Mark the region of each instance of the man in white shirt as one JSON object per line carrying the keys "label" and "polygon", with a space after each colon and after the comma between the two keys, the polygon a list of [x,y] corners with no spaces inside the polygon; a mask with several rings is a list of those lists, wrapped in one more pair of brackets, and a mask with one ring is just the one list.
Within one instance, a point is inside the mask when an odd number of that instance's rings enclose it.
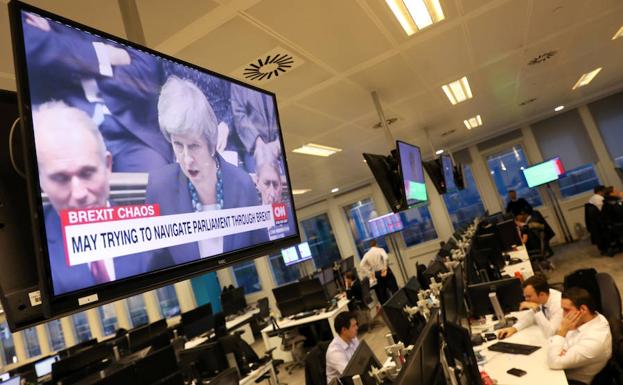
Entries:
{"label": "man in white shirt", "polygon": [[523,281],[523,292],[525,301],[520,304],[520,310],[527,310],[520,315],[517,323],[512,327],[501,329],[497,336],[502,339],[510,336],[523,329],[536,323],[546,337],[550,337],[558,331],[561,321],[563,312],[561,306],[561,292],[550,288],[545,276],[541,275],[535,275]]}
{"label": "man in white shirt", "polygon": [[[381,304],[385,303],[390,298],[388,297],[398,290],[397,282],[391,270],[388,265],[388,256],[384,249],[377,246],[377,242],[374,239],[370,241],[370,248],[363,256],[360,266],[362,273],[376,279],[377,283],[374,287],[378,299]],[[388,289],[391,294],[388,295]]]}
{"label": "man in white shirt", "polygon": [[594,301],[591,296],[585,289],[575,287],[564,291],[562,295],[561,304],[564,315],[559,329],[555,335],[551,337],[548,349],[548,364],[551,369],[564,369],[568,380],[586,384],[590,384],[594,377],[604,368],[612,354],[612,341],[611,332],[608,321],[601,314],[597,313]]}
{"label": "man in white shirt", "polygon": [[334,327],[338,336],[334,337],[327,349],[326,356],[326,371],[327,383],[329,383],[335,378],[339,378],[348,364],[359,344],[359,340],[357,339],[358,327],[357,321],[355,315],[349,312],[343,312],[338,314],[334,322]]}
{"label": "man in white shirt", "polygon": [[604,203],[605,197],[607,191],[605,186],[601,185],[599,185],[594,188],[594,193],[589,200],[588,203],[592,204],[598,208],[601,211],[602,208]]}

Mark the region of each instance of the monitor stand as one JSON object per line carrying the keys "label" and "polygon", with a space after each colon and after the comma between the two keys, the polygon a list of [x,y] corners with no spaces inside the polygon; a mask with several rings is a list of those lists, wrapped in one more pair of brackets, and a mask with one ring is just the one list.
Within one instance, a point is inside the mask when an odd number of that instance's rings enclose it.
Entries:
{"label": "monitor stand", "polygon": [[499,321],[499,322],[494,325],[494,330],[497,330],[508,327],[510,327],[515,323],[511,319],[505,318],[504,313],[502,309],[496,294],[497,293],[493,292],[489,294],[489,298],[493,307],[495,315]]}

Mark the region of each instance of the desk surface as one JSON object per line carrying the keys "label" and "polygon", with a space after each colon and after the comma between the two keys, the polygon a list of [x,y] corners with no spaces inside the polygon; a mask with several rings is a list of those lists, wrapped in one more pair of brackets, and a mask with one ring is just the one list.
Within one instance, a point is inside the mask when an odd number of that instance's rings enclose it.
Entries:
{"label": "desk surface", "polygon": [[508,265],[503,269],[502,273],[513,277],[517,271],[521,272],[524,279],[526,279],[534,275],[533,269],[530,261],[529,256],[524,246],[519,246],[516,251],[507,252],[511,258],[518,259],[522,260],[523,262],[512,265]]}
{"label": "desk surface", "polygon": [[[496,380],[498,385],[531,384],[562,385],[568,384],[564,371],[550,369],[547,364],[547,352],[548,340],[543,334],[537,325],[533,325],[525,329],[502,341],[507,342],[541,346],[541,348],[529,355],[518,355],[489,351],[486,347],[499,341],[497,339],[486,343],[480,346],[475,347],[474,350],[479,352],[486,358],[486,362],[480,366],[480,370],[487,372],[492,379]],[[508,369],[516,368],[524,370],[528,373],[520,378],[506,373]],[[475,332],[479,332],[482,330],[487,329],[487,325],[492,325],[493,321],[489,321],[485,326],[476,326],[471,328]]]}
{"label": "desk surface", "polygon": [[[301,319],[295,320],[289,318],[285,318],[277,322],[278,328],[289,328],[298,326],[322,320],[331,318],[341,312],[348,306],[349,300],[344,298],[337,303],[337,307],[333,310],[329,312],[323,311],[318,314],[313,315]],[[260,332],[267,333],[273,330],[272,325],[268,325]]]}

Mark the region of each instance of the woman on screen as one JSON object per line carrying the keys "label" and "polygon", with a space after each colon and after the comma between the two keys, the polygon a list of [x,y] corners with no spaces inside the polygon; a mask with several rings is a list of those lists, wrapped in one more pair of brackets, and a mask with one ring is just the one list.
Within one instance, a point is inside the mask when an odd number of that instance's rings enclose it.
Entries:
{"label": "woman on screen", "polygon": [[[217,129],[218,123],[214,112],[206,97],[193,82],[171,75],[162,87],[158,102],[158,118],[161,131],[172,146],[176,162],[150,174],[146,190],[146,203],[159,203],[161,216],[181,213],[206,211],[249,206],[257,206],[261,204],[253,181],[246,172],[226,162],[216,151]],[[267,229],[262,229],[207,239],[194,243],[185,244],[155,251],[147,269],[151,270],[196,260],[251,246],[268,241]]]}

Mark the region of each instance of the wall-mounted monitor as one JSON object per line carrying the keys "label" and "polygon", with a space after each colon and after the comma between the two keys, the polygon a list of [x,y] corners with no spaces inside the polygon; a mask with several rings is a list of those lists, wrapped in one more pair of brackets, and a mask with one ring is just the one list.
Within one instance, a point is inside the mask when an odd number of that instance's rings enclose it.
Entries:
{"label": "wall-mounted monitor", "polygon": [[440,156],[440,160],[442,172],[444,178],[446,191],[451,191],[456,190],[457,186],[455,182],[455,171],[452,159],[449,155],[444,154]]}
{"label": "wall-mounted monitor", "polygon": [[397,140],[396,144],[402,182],[403,191],[406,201],[407,206],[410,207],[428,201],[422,164],[421,152],[419,147]]}
{"label": "wall-mounted monitor", "polygon": [[275,95],[271,93],[16,1],[9,5],[24,145],[29,197],[33,230],[45,315],[58,315],[151,289],[274,251],[300,242]]}
{"label": "wall-mounted monitor", "polygon": [[370,230],[373,237],[376,238],[382,237],[389,234],[400,231],[404,230],[404,223],[402,219],[401,214],[397,213],[390,213],[368,220],[368,227]]}
{"label": "wall-mounted monitor", "polygon": [[385,198],[393,212],[397,212],[407,208],[403,190],[402,189],[402,182],[397,162],[393,155],[381,155],[364,153],[363,156]]}
{"label": "wall-mounted monitor", "polygon": [[285,265],[288,266],[308,260],[312,258],[312,254],[308,242],[304,242],[297,245],[286,248],[281,250],[282,257]]}
{"label": "wall-mounted monitor", "polygon": [[529,167],[522,170],[527,183],[528,187],[532,188],[558,180],[561,175],[565,172],[563,164],[559,157],[557,157]]}

